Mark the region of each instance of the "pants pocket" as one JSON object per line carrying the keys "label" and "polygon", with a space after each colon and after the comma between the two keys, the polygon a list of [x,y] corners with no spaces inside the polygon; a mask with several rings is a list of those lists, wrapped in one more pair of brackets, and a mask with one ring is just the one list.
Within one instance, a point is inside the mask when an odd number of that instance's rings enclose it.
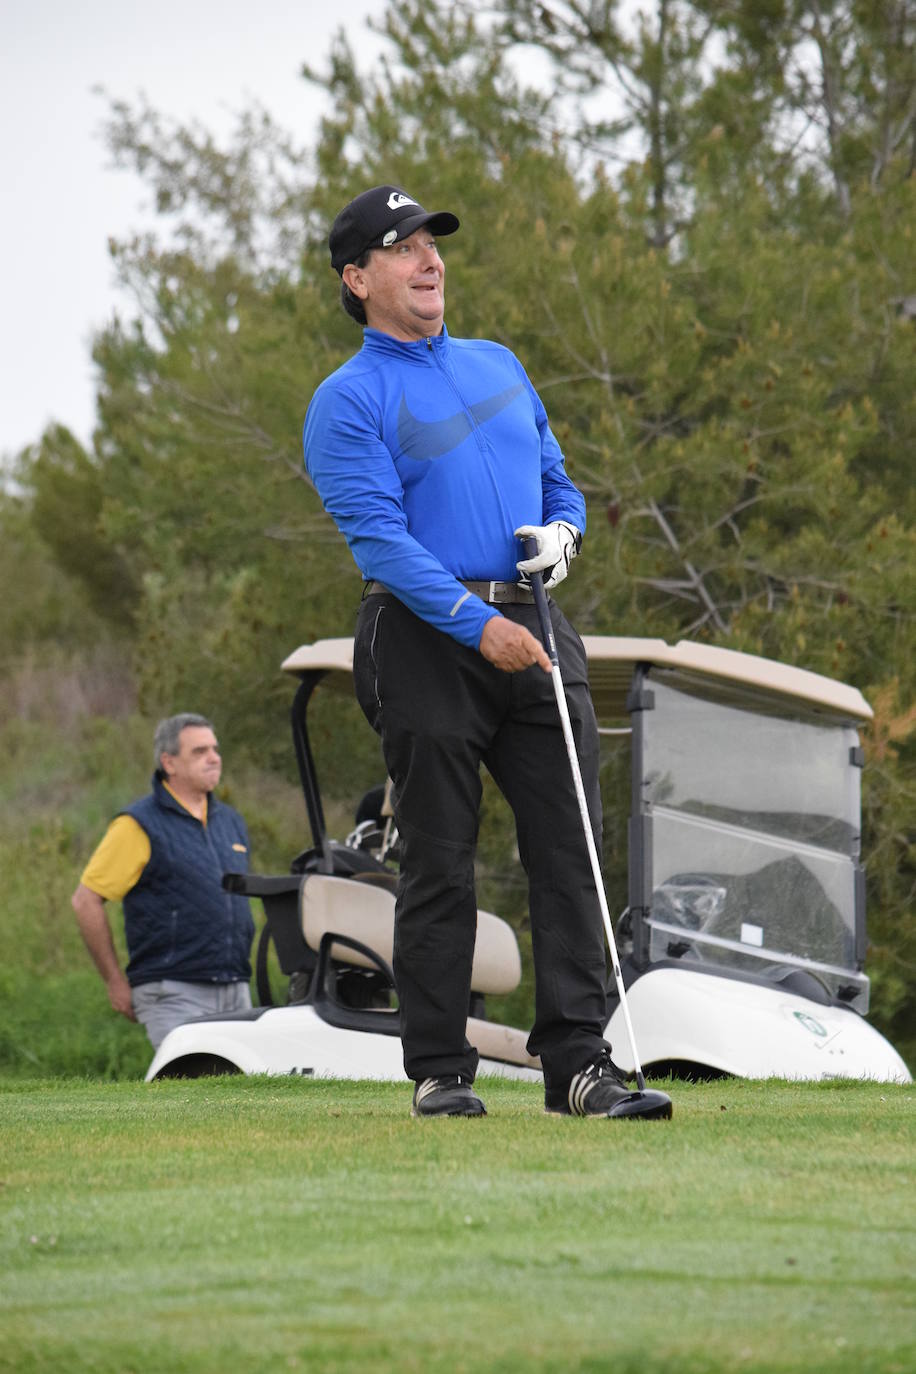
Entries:
{"label": "pants pocket", "polygon": [[385,613],[388,608],[384,600],[374,597],[362,603],[359,613],[354,644],[354,685],[356,697],[363,712],[373,729],[379,732],[382,701],[379,674],[380,641]]}

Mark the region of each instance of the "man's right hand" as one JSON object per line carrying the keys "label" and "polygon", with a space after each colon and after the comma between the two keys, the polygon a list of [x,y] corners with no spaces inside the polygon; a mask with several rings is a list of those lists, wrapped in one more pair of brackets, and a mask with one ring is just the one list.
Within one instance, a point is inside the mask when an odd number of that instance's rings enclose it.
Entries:
{"label": "man's right hand", "polygon": [[80,881],[71,901],[83,939],[105,985],[112,1008],[129,1019],[137,1020],[133,1010],[130,984],[119,963],[105,909],[105,899]]}
{"label": "man's right hand", "polygon": [[547,673],[551,673],[551,662],[541,643],[525,627],[497,614],[486,621],[479,645],[479,651],[487,660],[502,671],[511,673],[523,670],[535,664]]}
{"label": "man's right hand", "polygon": [[137,1019],[133,1009],[130,985],[125,975],[121,972],[107,980],[106,985],[110,1003],[114,1010],[133,1022]]}

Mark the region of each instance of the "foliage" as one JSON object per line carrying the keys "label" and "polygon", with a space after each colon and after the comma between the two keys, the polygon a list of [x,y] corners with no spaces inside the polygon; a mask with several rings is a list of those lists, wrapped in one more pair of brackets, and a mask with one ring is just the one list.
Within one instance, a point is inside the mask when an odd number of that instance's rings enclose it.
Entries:
{"label": "foliage", "polygon": [[82,580],[64,569],[36,528],[28,496],[15,491],[0,492],[0,584],[10,593],[0,598],[0,674],[7,679],[37,649],[53,645],[57,653],[81,650],[106,636],[106,624],[92,608]]}
{"label": "foliage", "polygon": [[125,553],[110,541],[100,523],[104,500],[104,480],[100,465],[94,463],[71,433],[60,425],[48,428],[28,468],[31,499],[31,524],[50,549],[59,568],[82,587],[98,617],[122,631],[130,630],[138,593],[134,567]]}
{"label": "foliage", "polygon": [[[609,0],[598,4],[392,0],[378,23],[387,56],[364,72],[342,33],[323,67],[306,69],[330,102],[315,149],[301,152],[259,112],[242,117],[230,146],[219,149],[203,130],[171,127],[151,110],[113,106],[108,139],[121,165],[135,168],[155,189],[163,233],[111,247],[134,310],[96,339],[100,422],[90,451],[56,428],[22,458],[18,495],[0,497],[0,520],[38,581],[24,602],[38,642],[69,618],[69,643],[91,644],[105,633],[130,655],[145,716],[190,706],[218,717],[225,742],[292,779],[280,662],[298,642],[350,632],[360,578],[304,475],[298,434],[315,385],[357,347],[359,333],[339,308],[324,239],[335,209],[366,184],[391,180],[461,214],[462,231],[445,244],[452,333],[494,337],[519,352],[543,398],[589,509],[588,543],[560,597],[582,631],[697,638],[801,665],[859,685],[878,711],[863,783],[876,1022],[897,1040],[916,1040],[916,917],[913,910],[914,486],[916,327],[913,238],[916,221],[916,60],[912,8],[901,1],[775,0],[771,4],[660,0],[637,11]],[[359,719],[328,726],[330,791],[366,786],[375,763]],[[483,901],[523,916],[506,815],[482,843]],[[554,75],[549,89],[526,76],[520,53],[536,51]],[[623,858],[616,815],[609,843],[617,882]],[[87,608],[78,629],[60,600]]]}
{"label": "foliage", "polygon": [[5,1006],[0,1023],[0,1067],[9,1080],[29,1079],[92,1078],[108,1082],[118,1080],[143,1080],[151,1057],[149,1042],[143,1028],[112,1013],[102,985],[94,970],[86,966],[89,957],[83,951],[79,967],[65,973],[38,975],[22,968],[14,949],[12,965],[0,971],[0,992]]}

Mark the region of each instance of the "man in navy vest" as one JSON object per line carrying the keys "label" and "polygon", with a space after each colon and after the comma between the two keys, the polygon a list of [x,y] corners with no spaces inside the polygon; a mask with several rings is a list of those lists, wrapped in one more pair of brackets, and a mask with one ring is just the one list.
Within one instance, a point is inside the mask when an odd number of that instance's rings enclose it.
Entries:
{"label": "man in navy vest", "polygon": [[[170,1030],[196,1016],[245,1010],[251,1006],[249,955],[254,928],[247,898],[223,891],[222,876],[225,871],[247,871],[249,842],[243,817],[211,795],[221,776],[221,757],[213,727],[205,717],[185,713],[160,721],[154,736],[155,770],[150,794],[129,806],[115,818],[87,865],[72,899],[81,934],[106,986],[113,1010],[143,1024],[155,1050]],[[125,974],[120,966],[105,908],[105,900],[122,900],[129,960]]]}

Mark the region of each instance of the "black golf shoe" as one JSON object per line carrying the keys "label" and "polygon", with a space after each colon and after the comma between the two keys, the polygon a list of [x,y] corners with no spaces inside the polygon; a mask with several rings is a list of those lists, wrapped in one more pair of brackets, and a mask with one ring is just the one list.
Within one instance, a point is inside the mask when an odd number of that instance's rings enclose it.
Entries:
{"label": "black golf shoe", "polygon": [[545,1089],[545,1110],[552,1114],[584,1116],[607,1116],[626,1099],[633,1096],[633,1091],[628,1085],[624,1074],[612,1061],[610,1048],[606,1047],[574,1076],[567,1087],[553,1087]]}
{"label": "black golf shoe", "polygon": [[460,1116],[473,1117],[486,1115],[484,1104],[474,1092],[470,1084],[459,1075],[426,1078],[416,1084],[410,1114],[415,1117]]}

